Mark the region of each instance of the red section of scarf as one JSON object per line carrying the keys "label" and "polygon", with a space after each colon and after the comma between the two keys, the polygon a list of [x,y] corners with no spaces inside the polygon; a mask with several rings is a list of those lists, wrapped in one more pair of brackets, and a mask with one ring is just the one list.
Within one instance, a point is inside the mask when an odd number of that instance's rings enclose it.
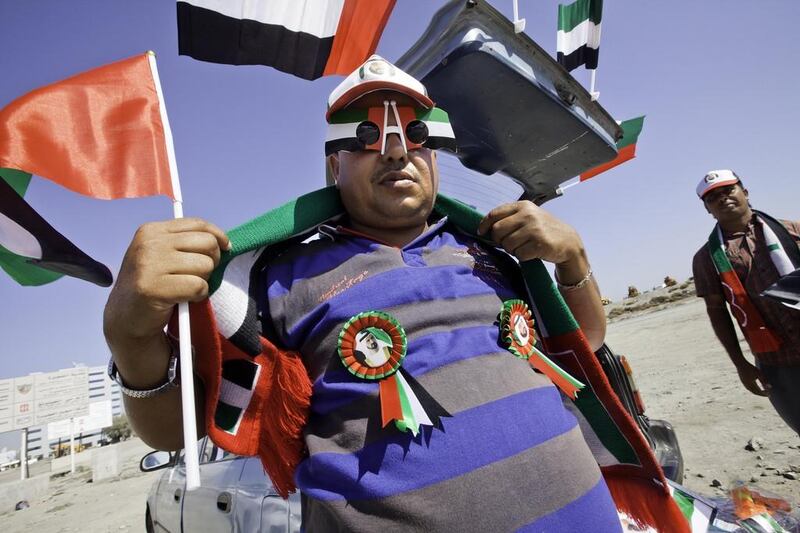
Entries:
{"label": "red section of scarf", "polygon": [[[306,454],[302,433],[308,419],[312,389],[312,384],[298,352],[282,351],[262,337],[262,353],[255,357],[247,355],[218,333],[210,302],[206,301],[190,305],[192,340],[195,351],[195,369],[205,385],[205,416],[207,433],[218,446],[233,453],[244,456],[258,455],[278,494],[285,498],[295,490],[294,471]],[[219,399],[222,362],[233,359],[244,359],[259,365],[260,369],[253,395],[235,434],[230,434],[214,424],[215,409]]]}
{"label": "red section of scarf", "polygon": [[731,270],[719,273],[724,295],[729,305],[731,312],[739,324],[746,338],[751,349],[755,353],[767,353],[777,351],[780,347],[780,340],[766,325],[752,302],[748,296],[735,271]]}
{"label": "red section of scarf", "polygon": [[613,390],[597,358],[592,351],[581,329],[566,334],[544,338],[544,343],[549,354],[573,351],[576,358],[549,356],[574,377],[590,386],[632,447],[642,466],[622,464],[600,467],[618,510],[622,511],[641,526],[650,526],[663,533],[690,533],[690,527],[670,494],[663,472],[647,441],[634,420],[627,412]]}

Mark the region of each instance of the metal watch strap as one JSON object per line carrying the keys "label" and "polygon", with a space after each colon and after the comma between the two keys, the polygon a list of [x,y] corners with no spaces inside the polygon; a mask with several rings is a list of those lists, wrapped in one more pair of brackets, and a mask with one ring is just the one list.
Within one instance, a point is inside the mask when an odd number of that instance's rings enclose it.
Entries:
{"label": "metal watch strap", "polygon": [[179,379],[178,351],[174,343],[170,342],[171,350],[168,365],[167,380],[160,385],[152,389],[144,390],[132,389],[125,385],[120,376],[113,357],[109,360],[108,369],[108,377],[118,385],[122,393],[131,398],[142,399],[151,398],[158,395],[178,387],[179,385]]}

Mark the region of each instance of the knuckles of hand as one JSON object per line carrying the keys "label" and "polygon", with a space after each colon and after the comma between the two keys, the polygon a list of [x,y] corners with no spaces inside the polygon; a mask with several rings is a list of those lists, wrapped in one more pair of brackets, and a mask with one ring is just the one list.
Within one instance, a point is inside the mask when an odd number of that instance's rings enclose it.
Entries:
{"label": "knuckles of hand", "polygon": [[[491,234],[494,241],[521,260],[540,258],[558,263],[580,253],[579,237],[574,229],[560,221],[530,201],[524,200],[510,204],[514,212],[496,220],[491,227]],[[488,215],[490,219],[498,217],[509,208],[502,205]]]}

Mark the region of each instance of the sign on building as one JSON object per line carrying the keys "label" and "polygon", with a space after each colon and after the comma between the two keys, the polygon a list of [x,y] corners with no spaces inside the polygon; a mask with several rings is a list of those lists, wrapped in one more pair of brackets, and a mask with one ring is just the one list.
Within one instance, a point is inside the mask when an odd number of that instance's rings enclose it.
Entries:
{"label": "sign on building", "polygon": [[[102,429],[112,425],[112,406],[110,400],[89,403],[89,414],[85,416],[81,416],[74,418],[72,429],[72,435],[76,435],[84,434]],[[49,441],[55,440],[61,438],[69,438],[71,433],[71,426],[69,418],[61,421],[49,423],[47,427],[47,437]]]}
{"label": "sign on building", "polygon": [[89,402],[88,367],[78,367],[49,373],[40,373],[12,379],[0,380],[0,433],[39,425],[89,414]]}

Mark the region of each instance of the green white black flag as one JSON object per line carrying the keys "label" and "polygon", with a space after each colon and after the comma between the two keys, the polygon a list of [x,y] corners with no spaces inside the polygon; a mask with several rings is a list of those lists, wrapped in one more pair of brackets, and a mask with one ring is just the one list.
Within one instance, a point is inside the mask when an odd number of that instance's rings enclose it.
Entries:
{"label": "green white black flag", "polygon": [[559,5],[557,45],[557,60],[566,70],[571,71],[584,63],[589,70],[597,68],[599,53],[599,44],[601,32],[602,0],[578,0],[570,5]]}
{"label": "green white black flag", "polygon": [[102,286],[109,286],[112,281],[112,275],[108,268],[85,254],[44,220],[23,198],[31,178],[30,174],[11,169],[0,169],[0,267],[21,285],[28,286],[42,285],[56,280],[64,274],[86,280]]}

